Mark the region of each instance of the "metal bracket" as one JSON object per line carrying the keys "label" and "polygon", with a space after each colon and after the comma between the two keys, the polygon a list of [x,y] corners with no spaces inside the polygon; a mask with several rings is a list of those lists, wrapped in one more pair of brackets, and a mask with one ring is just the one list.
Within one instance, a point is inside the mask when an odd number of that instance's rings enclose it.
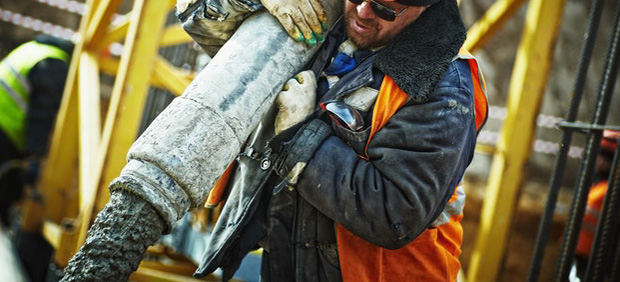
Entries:
{"label": "metal bracket", "polygon": [[609,130],[620,131],[620,126],[602,125],[593,124],[589,124],[577,122],[569,122],[563,121],[557,123],[556,126],[557,127],[563,130],[568,129],[577,129],[584,133],[590,131],[598,131]]}

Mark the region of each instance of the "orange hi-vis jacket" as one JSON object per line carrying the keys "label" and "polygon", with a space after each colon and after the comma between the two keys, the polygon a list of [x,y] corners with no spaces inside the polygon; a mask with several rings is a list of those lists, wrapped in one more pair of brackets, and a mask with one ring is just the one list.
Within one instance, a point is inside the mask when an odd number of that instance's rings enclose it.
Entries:
{"label": "orange hi-vis jacket", "polygon": [[596,230],[596,227],[598,223],[605,196],[608,186],[608,181],[604,180],[597,183],[592,186],[588,195],[586,210],[576,249],[576,254],[583,257],[589,257]]}

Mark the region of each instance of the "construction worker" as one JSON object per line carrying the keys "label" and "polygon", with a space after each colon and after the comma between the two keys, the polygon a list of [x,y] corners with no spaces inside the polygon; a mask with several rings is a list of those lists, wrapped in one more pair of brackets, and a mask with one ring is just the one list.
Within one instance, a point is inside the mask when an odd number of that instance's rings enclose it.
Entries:
{"label": "construction worker", "polygon": [[[487,103],[475,60],[469,56],[459,56],[459,49],[466,35],[455,0],[344,1],[344,17],[335,26],[309,67],[289,81],[275,101],[278,108],[274,129],[276,136],[269,143],[269,149],[259,147],[260,142],[247,145],[260,156],[241,159],[227,189],[241,189],[244,186],[259,182],[265,191],[274,191],[272,196],[257,204],[258,211],[245,227],[239,227],[238,236],[232,236],[227,223],[215,227],[213,242],[223,241],[205,252],[205,259],[198,273],[208,274],[217,267],[224,267],[224,281],[235,271],[227,271],[248,251],[239,245],[263,247],[262,279],[265,281],[455,281],[460,267],[458,258],[462,240],[461,220],[465,192],[460,185],[465,169],[472,159],[477,133],[486,118]],[[295,9],[281,8],[282,0],[263,0],[262,3],[280,21],[291,37],[312,45],[322,40],[321,15],[298,17],[300,22],[282,11],[294,11]],[[256,182],[254,179],[261,169],[259,165],[246,164],[260,158],[262,151],[286,152],[272,175],[265,181]],[[298,15],[312,15],[318,10],[313,0],[300,6]],[[236,206],[235,198],[225,204]],[[205,36],[205,29],[194,33]]]}
{"label": "construction worker", "polygon": [[599,221],[605,196],[607,191],[613,158],[618,146],[618,139],[620,136],[620,132],[611,130],[604,130],[600,146],[600,151],[597,158],[593,183],[589,190],[585,214],[576,249],[576,275],[583,279],[585,274],[586,267],[590,256],[591,250],[595,235],[597,225]]}
{"label": "construction worker", "polygon": [[[459,257],[462,240],[461,220],[465,194],[461,184],[466,169],[473,157],[477,134],[486,119],[487,105],[482,78],[475,60],[465,52],[459,52],[466,35],[456,0],[342,0],[343,14],[326,35],[322,8],[317,0],[221,0],[180,1],[177,8],[184,27],[210,54],[214,54],[249,13],[264,7],[280,21],[290,36],[309,45],[322,44],[307,68],[289,81],[276,100],[276,106],[251,137],[237,159],[232,174],[222,186],[236,197],[228,197],[196,276],[203,276],[220,267],[225,281],[230,278],[247,252],[259,246],[264,249],[261,277],[264,281],[455,281],[460,267]],[[166,185],[174,180],[159,178],[164,193],[157,196],[173,198],[163,207],[137,194],[140,184],[122,179],[117,182],[124,189],[113,190],[111,201],[97,218],[83,247],[70,262],[62,281],[100,281],[126,279],[128,270],[137,268],[142,251],[165,230],[165,220],[160,211],[187,199],[185,190]]]}
{"label": "construction worker", "polygon": [[0,185],[0,219],[4,225],[8,223],[8,212],[11,205],[21,197],[21,189],[19,184],[22,176],[17,176],[20,164],[14,160],[27,160],[26,172],[24,176],[27,182],[32,182],[36,178],[40,161],[47,151],[49,137],[61,100],[73,46],[71,42],[55,37],[43,34],[36,36],[33,40],[19,46],[0,62],[0,147],[0,164],[4,165],[2,181],[10,185]]}

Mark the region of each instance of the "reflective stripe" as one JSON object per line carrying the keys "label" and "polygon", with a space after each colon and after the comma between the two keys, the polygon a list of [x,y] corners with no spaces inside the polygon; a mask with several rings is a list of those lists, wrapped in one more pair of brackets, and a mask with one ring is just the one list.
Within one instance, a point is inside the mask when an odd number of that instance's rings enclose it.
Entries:
{"label": "reflective stripe", "polygon": [[6,83],[6,82],[0,79],[0,83],[5,92],[7,93],[18,106],[21,110],[25,112],[26,110],[27,105],[25,100],[16,92],[10,87]]}
{"label": "reflective stripe", "polygon": [[451,218],[454,216],[458,216],[462,214],[464,208],[466,195],[462,185],[456,186],[456,188],[454,193],[447,204],[442,212],[438,217],[430,226],[435,227],[445,224],[449,223]]}
{"label": "reflective stripe", "polygon": [[[31,86],[29,82],[25,76],[20,73],[18,69],[14,66],[15,64],[9,59],[11,58],[7,58],[7,66],[8,68],[13,74],[18,81],[24,92],[22,93],[30,93],[31,91]],[[26,98],[28,97],[23,97]]]}
{"label": "reflective stripe", "polygon": [[486,122],[488,116],[488,112],[487,89],[483,74],[480,70],[478,62],[476,58],[464,48],[461,48],[458,55],[452,60],[460,59],[467,60],[470,66],[472,78],[474,94],[475,114],[476,128],[478,132]]}

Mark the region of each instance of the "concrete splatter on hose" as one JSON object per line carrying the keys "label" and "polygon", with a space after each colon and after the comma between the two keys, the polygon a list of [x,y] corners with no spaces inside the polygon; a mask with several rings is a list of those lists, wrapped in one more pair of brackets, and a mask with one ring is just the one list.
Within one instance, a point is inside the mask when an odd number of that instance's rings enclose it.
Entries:
{"label": "concrete splatter on hose", "polygon": [[71,260],[65,271],[65,275],[61,282],[94,281],[127,281],[132,272],[136,270],[148,246],[156,242],[165,228],[165,223],[150,204],[129,192],[121,190],[112,193],[110,201],[98,216],[94,224],[90,229],[87,240],[81,249]]}

